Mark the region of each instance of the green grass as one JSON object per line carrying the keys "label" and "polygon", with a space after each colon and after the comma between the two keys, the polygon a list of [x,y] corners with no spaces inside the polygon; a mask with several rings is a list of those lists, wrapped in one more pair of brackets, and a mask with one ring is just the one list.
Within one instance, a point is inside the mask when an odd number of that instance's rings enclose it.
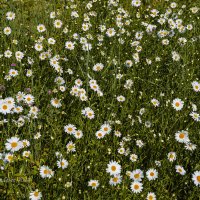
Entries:
{"label": "green grass", "polygon": [[[161,13],[165,13],[172,1],[143,1],[141,6],[137,8],[132,6],[130,0],[121,0],[117,6],[111,7],[107,6],[108,1],[97,0],[89,11],[86,7],[87,0],[62,1],[28,0],[21,1],[7,0],[0,0],[0,22],[1,26],[0,37],[0,71],[1,75],[0,82],[2,99],[9,97],[15,98],[19,91],[33,95],[35,99],[34,105],[39,108],[38,116],[35,120],[31,117],[19,128],[13,120],[18,120],[19,116],[27,116],[30,109],[26,103],[19,103],[24,109],[21,114],[1,114],[0,151],[2,155],[0,166],[4,168],[0,172],[0,199],[17,200],[29,199],[30,192],[38,189],[42,194],[42,199],[46,200],[59,199],[114,200],[141,200],[146,199],[148,192],[154,192],[158,200],[198,200],[199,186],[195,185],[192,179],[192,174],[196,171],[200,171],[200,153],[199,148],[200,142],[200,124],[189,115],[192,111],[191,102],[197,106],[197,113],[200,106],[199,93],[194,91],[191,82],[200,80],[199,62],[200,44],[199,11],[195,14],[191,12],[190,7],[200,7],[200,1],[175,0],[177,7],[171,10],[176,14],[182,9],[183,14],[178,17],[183,20],[183,26],[192,24],[194,29],[181,33],[175,28],[173,37],[168,36],[163,39],[169,39],[169,45],[162,45],[162,39],[157,36],[158,30],[165,29],[170,31],[168,24],[160,25],[157,21]],[[14,153],[15,157],[13,162],[4,162],[4,154],[9,152],[5,146],[6,140],[16,135],[20,140],[27,139],[31,145]],[[107,164],[112,160],[117,161],[122,167],[122,183],[115,186],[109,185],[110,175],[106,172]],[[142,193],[135,194],[130,190],[131,180],[125,173],[140,168],[144,173]],[[49,63],[50,58],[39,60],[39,53],[51,49],[52,57],[56,55],[69,60],[60,59],[59,62],[63,69],[63,73],[58,73]],[[182,130],[188,130],[191,143],[196,144],[197,148],[193,151],[185,150],[185,145],[175,141],[175,133]],[[123,8],[128,15],[126,20],[130,20],[130,25],[124,25],[125,33],[118,35],[119,29],[116,24],[117,8]],[[81,79],[88,98],[86,102],[77,97],[70,94],[71,89],[75,84],[75,79]],[[137,51],[130,45],[135,39],[136,31],[144,31],[143,37],[139,45],[143,50],[139,52],[140,60],[136,65],[132,56]],[[87,37],[87,33],[92,35],[93,40],[87,39],[92,46],[91,51],[83,51],[80,42],[72,37],[75,32],[81,37]],[[68,124],[74,124],[78,129],[83,131],[83,137],[78,139],[64,132],[64,126]],[[97,139],[95,134],[105,122],[109,122],[112,128],[112,132],[101,139]],[[43,164],[48,166],[56,173],[50,179],[41,177],[39,169]],[[90,16],[91,27],[87,32],[81,29],[85,14],[95,10],[96,16]],[[55,152],[60,152],[69,164],[67,168],[62,170],[56,166],[57,159]],[[117,34],[113,37],[109,37],[99,31],[99,25],[105,24],[107,28],[115,28]],[[96,81],[104,95],[100,97],[89,86],[90,77]],[[149,181],[146,176],[146,171],[151,168],[155,168],[158,172],[158,178],[153,181]],[[174,98],[180,98],[184,103],[183,109],[177,112],[171,105]],[[61,92],[54,80],[59,75],[65,80],[66,92]],[[81,110],[88,107],[95,111],[95,118],[91,120],[81,114]],[[117,152],[124,137],[130,137],[130,141],[124,141],[124,148],[130,150],[129,155],[122,155]],[[44,36],[43,45],[43,51],[37,52],[33,47],[40,36]],[[141,22],[157,25],[156,29],[152,34],[148,34]],[[72,140],[76,146],[76,152],[67,153],[66,144]],[[98,180],[100,185],[95,191],[88,185],[88,181],[93,179]],[[17,69],[19,74],[9,80],[4,79],[11,69]],[[60,98],[62,105],[59,109],[51,105],[51,98]],[[65,48],[65,41],[76,41],[75,49],[71,51]],[[96,63],[104,63],[104,68],[100,73],[91,70]],[[176,152],[177,158],[174,162],[169,162],[166,155],[170,152]],[[186,171],[184,177],[175,171],[175,165],[181,165]],[[9,10],[16,14],[16,19],[12,21],[6,20],[6,14]],[[15,51],[22,51],[25,55],[21,62],[17,61],[15,57]],[[57,29],[52,25],[55,19],[59,19],[63,22],[62,29]],[[150,17],[145,18],[153,8],[160,12],[156,18]],[[178,62],[172,60],[172,51],[178,52],[181,58]],[[38,24],[44,24],[47,30],[43,33],[38,33],[37,28]],[[129,78],[133,81],[132,89],[125,89],[124,85]],[[137,154],[139,159],[135,162],[131,162],[129,157],[132,153]],[[12,33],[7,36],[2,32],[5,27],[11,27]],[[180,37],[186,38],[187,42],[183,47],[177,42]],[[11,58],[6,58],[3,54],[8,48],[13,54]],[[51,37],[56,40],[56,45],[49,45],[46,40]],[[55,18],[51,20],[49,16],[52,11],[61,13]],[[71,11],[78,11],[79,17],[73,20],[71,16]],[[151,101],[155,97],[160,103],[159,107],[154,107]],[[140,149],[136,144],[137,139],[144,141],[144,146]],[[129,68],[124,64],[126,60],[133,60],[133,66]],[[23,151],[30,151],[31,155],[27,159],[22,156]],[[122,95],[126,98],[123,103],[116,100],[118,95]],[[34,74],[30,77],[26,76],[26,69],[31,69]],[[122,133],[122,137],[116,137],[113,132],[118,130]],[[98,38],[99,34],[104,35],[103,41],[99,43]],[[27,62],[29,56],[35,61],[32,65]],[[33,138],[38,132],[42,135],[38,140]],[[151,122],[151,128],[145,126],[146,120]],[[139,112],[144,107],[146,112],[141,116]],[[117,74],[124,75],[120,80],[116,78]],[[150,59],[153,63],[148,65],[145,59]],[[68,28],[68,33],[63,33],[64,26]],[[72,187],[66,187],[67,182],[72,182]],[[161,161],[161,167],[156,165],[155,161]],[[124,40],[123,45],[118,42],[119,38]],[[161,57],[161,62],[155,61],[156,57]],[[67,73],[68,68],[72,70],[73,74]],[[13,44],[12,40],[17,40],[19,44]],[[138,11],[140,14],[140,18],[135,17]],[[185,4],[187,8],[180,8]],[[10,65],[16,63],[15,68]],[[138,116],[142,120],[140,124]],[[9,122],[3,122],[4,118]],[[74,4],[77,8],[72,8]]]}

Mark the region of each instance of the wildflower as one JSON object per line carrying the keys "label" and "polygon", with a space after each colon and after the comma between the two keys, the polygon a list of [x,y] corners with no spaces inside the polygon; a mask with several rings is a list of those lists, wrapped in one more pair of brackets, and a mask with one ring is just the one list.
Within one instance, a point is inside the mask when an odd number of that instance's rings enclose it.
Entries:
{"label": "wildflower", "polygon": [[38,189],[36,189],[36,190],[31,192],[29,196],[29,199],[34,200],[40,200],[42,197],[42,193],[38,191]]}
{"label": "wildflower", "polygon": [[184,103],[181,99],[177,98],[173,100],[172,104],[173,108],[177,111],[181,110],[183,107]]}
{"label": "wildflower", "polygon": [[190,141],[188,137],[188,132],[183,130],[181,131],[177,131],[179,132],[175,133],[175,138],[178,142],[183,143],[188,143]]}
{"label": "wildflower", "polygon": [[150,179],[150,181],[153,180],[154,180],[158,178],[158,174],[157,170],[153,169],[149,169],[146,173],[146,175],[149,181]]}
{"label": "wildflower", "polygon": [[192,175],[192,179],[194,183],[196,186],[200,186],[200,171],[195,171]]}
{"label": "wildflower", "polygon": [[97,180],[91,180],[88,182],[88,186],[93,187],[91,188],[96,190],[99,185],[99,181]]}
{"label": "wildflower", "polygon": [[107,166],[106,172],[110,174],[111,175],[117,175],[121,173],[121,165],[120,165],[115,161],[110,161],[108,165]]}
{"label": "wildflower", "polygon": [[186,173],[186,172],[182,166],[178,165],[176,165],[175,168],[177,173],[182,174],[180,175],[185,175]]}
{"label": "wildflower", "polygon": [[19,150],[23,147],[22,142],[18,139],[20,138],[14,137],[9,138],[11,139],[7,139],[7,143],[5,145],[7,150],[11,151],[12,152],[18,151]]}
{"label": "wildflower", "polygon": [[143,189],[143,184],[139,182],[135,181],[133,183],[132,181],[130,188],[133,193],[140,193]]}

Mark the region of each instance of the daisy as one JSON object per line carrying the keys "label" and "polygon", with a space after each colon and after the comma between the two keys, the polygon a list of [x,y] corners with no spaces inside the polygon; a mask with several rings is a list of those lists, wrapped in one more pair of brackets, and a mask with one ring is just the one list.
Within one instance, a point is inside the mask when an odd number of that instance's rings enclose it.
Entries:
{"label": "daisy", "polygon": [[64,159],[60,159],[62,160],[57,161],[57,164],[58,168],[62,168],[63,169],[67,168],[68,165],[68,161]]}
{"label": "daisy", "polygon": [[135,154],[131,154],[130,156],[130,160],[133,162],[136,162],[138,158],[139,157]]}
{"label": "daisy", "polygon": [[81,79],[77,79],[76,78],[75,83],[77,86],[82,86],[83,83]]}
{"label": "daisy", "polygon": [[53,38],[49,38],[48,40],[48,44],[52,44],[52,45],[56,43],[56,40]]}
{"label": "daisy", "polygon": [[47,166],[44,165],[40,167],[40,174],[42,178],[51,178],[54,174],[54,172]]}
{"label": "daisy", "polygon": [[34,47],[36,51],[42,51],[43,49],[43,48],[42,44],[36,43]]}
{"label": "daisy", "polygon": [[135,181],[133,183],[132,181],[130,188],[132,192],[136,193],[140,193],[143,189],[143,184],[139,182]]}
{"label": "daisy", "polygon": [[14,112],[19,114],[20,113],[23,111],[23,107],[21,106],[17,106],[14,108]]}
{"label": "daisy", "polygon": [[15,52],[15,56],[18,61],[22,61],[20,60],[24,57],[24,53],[20,51],[16,51],[18,52]]}
{"label": "daisy", "polygon": [[117,175],[121,173],[121,165],[120,165],[115,161],[110,161],[108,165],[107,166],[106,172],[109,173],[111,174],[109,175]]}
{"label": "daisy", "polygon": [[27,140],[22,140],[22,143],[23,147],[29,147],[30,146],[30,142]]}
{"label": "daisy", "polygon": [[130,175],[130,178],[135,181],[138,181],[136,182],[142,181],[142,179],[144,176],[142,170],[138,169],[137,169],[133,171],[132,171]]}
{"label": "daisy", "polygon": [[115,175],[114,177],[110,178],[109,184],[113,186],[117,186],[116,185],[121,183],[122,179],[122,176],[120,175]]}
{"label": "daisy", "polygon": [[120,154],[124,154],[125,152],[125,148],[122,147],[118,149],[118,153]]}
{"label": "daisy", "polygon": [[172,162],[176,160],[176,153],[174,152],[169,152],[167,156],[169,161]]}
{"label": "daisy", "polygon": [[40,193],[36,188],[36,190],[31,192],[29,196],[29,199],[34,200],[40,200],[42,197],[41,191]]}
{"label": "daisy", "polygon": [[82,138],[83,134],[81,130],[78,130],[73,133],[76,139],[78,139]]}
{"label": "daisy", "polygon": [[69,41],[68,40],[65,44],[65,48],[69,50],[73,50],[74,48],[74,43],[73,43]]}
{"label": "daisy", "polygon": [[24,151],[22,155],[24,157],[29,157],[31,152],[29,151]]}
{"label": "daisy", "polygon": [[76,150],[75,145],[71,140],[66,146],[68,152],[75,152]]}
{"label": "daisy", "polygon": [[153,169],[149,169],[146,173],[146,175],[149,181],[150,179],[150,181],[153,180],[154,180],[158,178],[158,174],[157,170]]}
{"label": "daisy", "polygon": [[156,196],[155,193],[151,192],[150,191],[147,195],[147,196],[146,200],[156,200]]}
{"label": "daisy", "polygon": [[117,97],[117,101],[120,102],[124,102],[125,101],[125,97],[121,95]]}
{"label": "daisy", "polygon": [[14,77],[18,75],[18,71],[14,69],[10,69],[9,71],[9,75],[12,77]]}
{"label": "daisy", "polygon": [[17,102],[19,102],[23,100],[25,95],[24,93],[19,91],[16,96]]}
{"label": "daisy", "polygon": [[14,152],[20,150],[23,146],[21,141],[18,140],[20,139],[16,137],[12,137],[9,139],[7,139],[7,143],[5,145],[7,150],[12,151],[10,152]]}
{"label": "daisy", "polygon": [[98,91],[99,90],[99,86],[96,84],[90,84],[90,88],[95,91]]}
{"label": "daisy", "polygon": [[10,35],[12,31],[10,27],[5,27],[4,30],[3,30],[5,35]]}
{"label": "daisy", "polygon": [[107,123],[103,124],[100,128],[100,130],[104,132],[105,134],[109,134],[111,131],[112,130],[110,125]]}
{"label": "daisy", "polygon": [[114,135],[117,137],[121,137],[121,135],[122,135],[120,131],[116,130],[115,132],[114,130]]}
{"label": "daisy", "polygon": [[61,92],[62,92],[66,91],[66,87],[64,86],[60,86],[59,88]]}
{"label": "daisy", "polygon": [[200,92],[200,83],[196,81],[193,81],[192,84],[193,90],[196,92]]}
{"label": "daisy", "polygon": [[6,50],[4,53],[4,55],[6,58],[10,58],[12,56],[12,52],[10,50]]}
{"label": "daisy", "polygon": [[141,4],[141,0],[132,0],[132,6],[139,7]]}
{"label": "daisy", "polygon": [[104,67],[104,65],[102,63],[98,63],[94,65],[93,68],[94,71],[101,71]]}
{"label": "daisy", "polygon": [[141,148],[142,146],[143,148],[144,144],[142,140],[136,140],[136,145]]}
{"label": "daisy", "polygon": [[31,104],[30,105],[34,103],[34,97],[30,94],[28,94],[24,96],[24,100],[27,104]]}
{"label": "daisy", "polygon": [[33,73],[32,70],[28,69],[30,70],[27,70],[26,75],[27,77],[31,77]]}
{"label": "daisy", "polygon": [[30,109],[29,113],[34,115],[38,115],[37,114],[39,110],[36,106],[31,106]]}
{"label": "daisy", "polygon": [[200,186],[200,171],[195,171],[192,175],[192,179],[194,183],[196,186]]}
{"label": "daisy", "polygon": [[15,105],[15,101],[14,98],[10,97],[6,98],[4,100],[7,104],[8,102],[8,104],[12,109]]}
{"label": "daisy", "polygon": [[183,107],[184,103],[181,99],[177,98],[173,100],[172,104],[173,108],[177,111],[181,110]]}
{"label": "daisy", "polygon": [[190,141],[188,137],[188,132],[183,130],[181,131],[177,131],[179,132],[175,133],[175,138],[178,142],[183,143],[188,143]]}
{"label": "daisy", "polygon": [[178,165],[175,166],[176,172],[177,172],[182,175],[185,175],[186,173],[186,172],[182,166]]}
{"label": "daisy", "polygon": [[54,23],[54,27],[57,28],[61,28],[63,23],[62,22],[61,20],[55,20]]}
{"label": "daisy", "polygon": [[6,13],[6,18],[11,21],[12,20],[14,20],[16,15],[14,14],[16,13],[10,11]]}
{"label": "daisy", "polygon": [[99,181],[97,180],[91,180],[88,182],[88,186],[93,187],[91,188],[96,190],[99,185]]}
{"label": "daisy", "polygon": [[0,113],[4,114],[5,115],[11,112],[12,107],[6,102],[4,100],[0,100]]}
{"label": "daisy", "polygon": [[151,102],[155,107],[158,107],[160,103],[157,99],[152,99]]}
{"label": "daisy", "polygon": [[180,60],[180,56],[177,52],[173,51],[172,54],[172,59],[175,61],[179,61]]}
{"label": "daisy", "polygon": [[200,121],[200,115],[196,112],[191,112],[189,115],[194,119],[192,120],[199,121]]}
{"label": "daisy", "polygon": [[88,109],[87,111],[86,109],[86,114],[84,115],[90,119],[93,119],[95,116],[94,111],[92,109]]}
{"label": "daisy", "polygon": [[113,36],[117,33],[116,32],[114,28],[110,28],[106,30],[108,31],[106,33],[108,37],[112,37]]}
{"label": "daisy", "polygon": [[44,25],[43,24],[39,24],[37,27],[38,32],[42,32],[46,31],[46,29]]}
{"label": "daisy", "polygon": [[61,106],[61,101],[59,99],[55,98],[51,99],[51,105],[56,108],[60,108],[62,105]]}
{"label": "daisy", "polygon": [[83,43],[82,49],[85,51],[89,51],[93,48],[92,47],[91,43],[85,43],[84,45]]}
{"label": "daisy", "polygon": [[5,154],[5,161],[10,163],[11,162],[13,161],[14,157],[14,155],[10,153],[6,153],[8,154]]}
{"label": "daisy", "polygon": [[104,132],[100,130],[101,131],[97,131],[95,134],[98,140],[99,139],[100,139],[104,137],[105,135],[105,133]]}
{"label": "daisy", "polygon": [[67,124],[69,125],[64,126],[64,131],[67,133],[71,135],[71,134],[75,134],[76,130],[76,127],[73,125],[71,124]]}
{"label": "daisy", "polygon": [[187,143],[185,146],[185,149],[188,150],[192,151],[196,149],[197,147],[197,145],[191,143]]}

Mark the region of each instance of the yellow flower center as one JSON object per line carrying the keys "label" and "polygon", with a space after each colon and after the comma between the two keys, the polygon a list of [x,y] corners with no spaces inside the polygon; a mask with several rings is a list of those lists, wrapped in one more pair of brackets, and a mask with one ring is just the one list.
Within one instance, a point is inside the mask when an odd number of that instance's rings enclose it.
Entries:
{"label": "yellow flower center", "polygon": [[12,142],[11,145],[12,148],[18,147],[16,146],[18,145],[17,142]]}
{"label": "yellow flower center", "polygon": [[39,192],[34,192],[34,196],[37,197],[39,196]]}
{"label": "yellow flower center", "polygon": [[152,172],[151,171],[150,176],[154,176],[154,172]]}
{"label": "yellow flower center", "polygon": [[111,169],[112,171],[116,171],[116,166],[112,166]]}
{"label": "yellow flower center", "polygon": [[96,185],[96,183],[94,181],[91,185],[91,186],[95,187]]}
{"label": "yellow flower center", "polygon": [[139,189],[139,185],[134,185],[134,189],[137,190]]}
{"label": "yellow flower center", "polygon": [[136,179],[140,177],[140,174],[135,174],[134,176]]}
{"label": "yellow flower center", "polygon": [[7,110],[8,108],[8,106],[7,105],[3,105],[2,109],[3,107],[3,110]]}

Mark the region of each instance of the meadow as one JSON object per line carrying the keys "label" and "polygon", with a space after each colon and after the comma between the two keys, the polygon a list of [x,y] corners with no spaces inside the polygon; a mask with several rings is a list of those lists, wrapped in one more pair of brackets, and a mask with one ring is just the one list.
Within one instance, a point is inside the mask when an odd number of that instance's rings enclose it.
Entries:
{"label": "meadow", "polygon": [[0,200],[108,200],[196,200],[200,199],[200,88],[200,0],[0,0],[0,139]]}

